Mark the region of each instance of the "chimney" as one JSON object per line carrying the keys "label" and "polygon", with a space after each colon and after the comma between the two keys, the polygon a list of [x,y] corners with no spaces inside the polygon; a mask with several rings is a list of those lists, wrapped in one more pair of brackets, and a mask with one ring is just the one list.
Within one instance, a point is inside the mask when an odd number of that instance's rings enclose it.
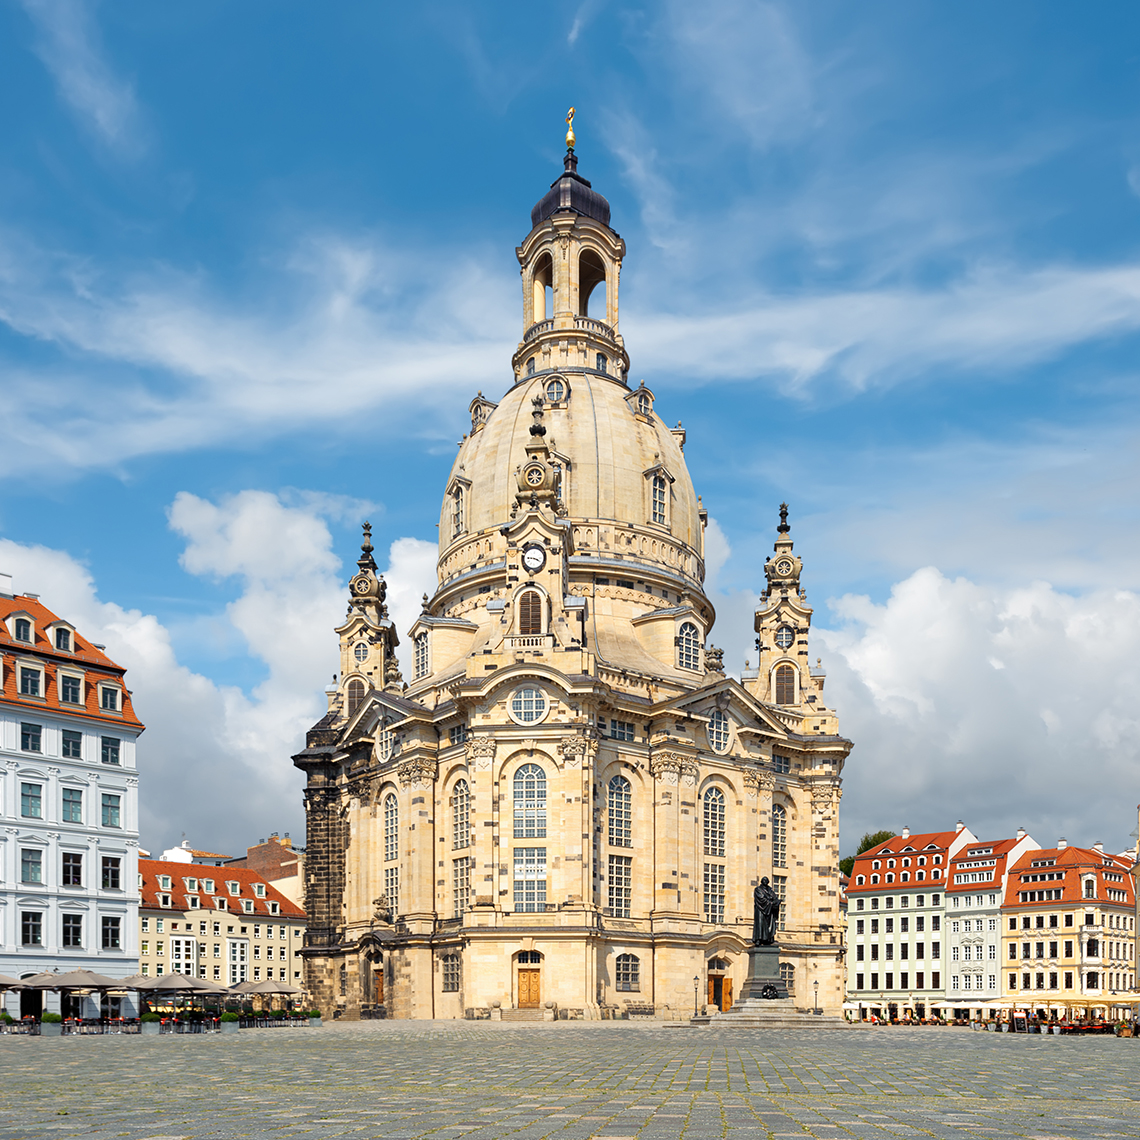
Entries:
{"label": "chimney", "polygon": [[908,839],[910,835],[909,827],[903,827],[901,834],[901,838]]}
{"label": "chimney", "polygon": [[292,841],[290,837],[290,833],[286,832],[283,837],[281,843],[286,847],[292,849]]}
{"label": "chimney", "polygon": [[1103,855],[1104,852],[1103,843],[1102,841],[1098,841],[1093,844],[1093,850],[1099,855]]}
{"label": "chimney", "polygon": [[1067,840],[1063,837],[1058,840],[1057,847],[1058,851],[1067,849]]}
{"label": "chimney", "polygon": [[961,832],[965,827],[964,821],[959,820],[956,824],[955,829],[955,833]]}
{"label": "chimney", "polygon": [[1026,831],[1023,827],[1019,827],[1016,832],[1016,839],[1019,840],[1023,839],[1026,835]]}
{"label": "chimney", "polygon": [[11,574],[4,573],[0,573],[0,596],[13,597],[13,579]]}

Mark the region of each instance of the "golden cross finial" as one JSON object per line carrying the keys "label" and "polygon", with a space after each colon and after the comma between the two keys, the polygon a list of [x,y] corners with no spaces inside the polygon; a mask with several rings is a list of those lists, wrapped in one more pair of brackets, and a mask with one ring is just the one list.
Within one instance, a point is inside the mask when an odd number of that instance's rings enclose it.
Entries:
{"label": "golden cross finial", "polygon": [[568,125],[568,130],[566,136],[566,142],[568,150],[573,150],[575,145],[576,140],[573,128],[573,120],[576,109],[572,106],[569,110],[566,116],[566,121]]}

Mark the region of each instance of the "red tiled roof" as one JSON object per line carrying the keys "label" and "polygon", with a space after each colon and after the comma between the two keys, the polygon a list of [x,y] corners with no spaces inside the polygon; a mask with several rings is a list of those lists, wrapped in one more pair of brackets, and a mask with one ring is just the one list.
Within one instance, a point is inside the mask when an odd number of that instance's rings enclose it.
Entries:
{"label": "red tiled roof", "polygon": [[[1090,849],[1068,846],[1064,848],[1040,849],[1026,852],[1010,871],[1002,909],[1030,907],[1086,904],[1104,906],[1134,907],[1133,883],[1129,871],[1132,864],[1129,857],[1116,856]],[[1084,898],[1082,881],[1090,872],[1096,875],[1096,898]],[[1061,896],[1052,898],[1045,897],[1022,901],[1021,893],[1052,894],[1059,891]],[[1123,898],[1112,898],[1107,891],[1122,894]],[[1060,873],[1062,878],[1046,878]]]}
{"label": "red tiled roof", "polygon": [[[187,911],[191,909],[187,896],[197,896],[199,910],[215,909],[214,898],[226,899],[228,912],[245,919],[305,919],[305,912],[254,872],[244,868],[212,867],[180,862],[140,859],[138,865],[142,885],[140,891],[140,909]],[[168,875],[173,882],[169,892],[159,886],[159,875]],[[188,891],[183,879],[197,879],[198,891]],[[159,894],[170,894],[172,907],[161,907]],[[259,883],[265,886],[265,898],[257,898],[253,886]],[[240,892],[232,896],[226,882],[240,883]],[[209,894],[202,888],[206,880],[213,880],[216,890]],[[251,900],[255,905],[250,912],[243,909],[243,900]],[[269,902],[277,902],[279,909],[277,914],[270,914]]]}
{"label": "red tiled roof", "polygon": [[[94,719],[105,723],[126,723],[139,728],[143,728],[134,711],[130,693],[123,687],[121,714],[110,713],[99,707],[98,681],[105,680],[123,684],[126,670],[117,664],[67,623],[72,630],[73,652],[58,651],[44,630],[62,620],[38,600],[24,595],[0,598],[0,653],[4,658],[0,680],[0,700],[17,705],[22,709],[58,712],[71,716]],[[28,697],[19,693],[17,671],[12,665],[13,657],[37,657],[44,666],[45,691],[42,697]],[[85,678],[85,702],[81,705],[60,702],[56,669],[69,663],[82,666]],[[14,614],[27,614],[35,626],[32,643],[15,640],[8,630],[7,619]]]}
{"label": "red tiled roof", "polygon": [[[994,890],[1001,885],[1009,852],[1022,840],[1017,837],[995,841],[985,841],[979,840],[961,849],[951,860],[945,889],[947,893],[959,893],[976,892],[982,885]],[[956,874],[964,873],[960,864],[972,863],[993,858],[994,862],[990,879],[984,882],[955,883]],[[990,849],[990,855],[970,857],[969,850]]]}
{"label": "red tiled roof", "polygon": [[[938,891],[945,890],[947,883],[948,865],[944,863],[936,868],[932,865],[922,868],[926,876],[922,882],[913,879],[918,867],[905,868],[912,880],[904,883],[897,878],[902,872],[901,868],[885,869],[874,874],[895,874],[897,881],[870,883],[871,860],[887,856],[934,854],[945,855],[960,831],[950,831],[895,836],[856,856],[849,884],[846,889],[847,894],[881,892],[885,890]],[[868,881],[860,885],[857,880],[861,873]],[[934,869],[939,872],[937,879],[933,874]]]}

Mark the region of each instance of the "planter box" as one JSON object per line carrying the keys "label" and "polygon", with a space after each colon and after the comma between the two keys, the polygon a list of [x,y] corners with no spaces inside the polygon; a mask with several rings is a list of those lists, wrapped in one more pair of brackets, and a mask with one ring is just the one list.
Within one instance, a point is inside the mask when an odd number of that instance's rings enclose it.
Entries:
{"label": "planter box", "polygon": [[62,1035],[62,1023],[41,1022],[40,1027],[40,1036],[45,1037],[57,1037]]}
{"label": "planter box", "polygon": [[233,1022],[219,1021],[219,1031],[223,1034],[237,1034],[240,1030],[240,1026],[238,1022]]}
{"label": "planter box", "polygon": [[144,1021],[140,1023],[140,1033],[144,1035],[158,1035],[161,1031],[161,1022],[148,1022]]}
{"label": "planter box", "polygon": [[311,1017],[308,1020],[309,1027],[322,1027],[322,1020],[319,1016],[315,1018]]}

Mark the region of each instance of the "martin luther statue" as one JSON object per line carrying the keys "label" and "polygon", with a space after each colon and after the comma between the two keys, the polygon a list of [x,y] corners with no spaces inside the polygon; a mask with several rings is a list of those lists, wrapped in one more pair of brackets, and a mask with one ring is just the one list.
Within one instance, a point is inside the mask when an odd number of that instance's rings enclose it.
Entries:
{"label": "martin luther statue", "polygon": [[752,943],[757,946],[769,946],[774,945],[778,917],[781,903],[779,897],[770,885],[767,877],[763,877],[754,891],[754,913]]}

